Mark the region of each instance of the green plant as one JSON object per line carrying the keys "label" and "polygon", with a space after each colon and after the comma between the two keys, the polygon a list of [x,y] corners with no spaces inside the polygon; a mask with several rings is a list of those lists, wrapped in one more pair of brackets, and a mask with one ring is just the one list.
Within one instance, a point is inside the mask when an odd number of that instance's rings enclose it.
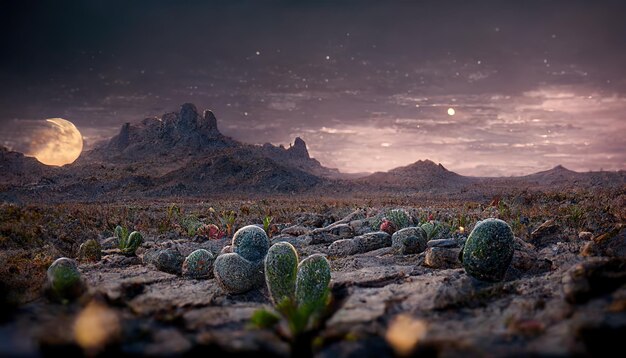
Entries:
{"label": "green plant", "polygon": [[123,254],[128,255],[134,255],[136,250],[140,246],[143,241],[143,239],[140,233],[136,231],[134,231],[129,234],[127,228],[118,225],[115,229],[114,234],[118,238],[119,242],[119,248]]}
{"label": "green plant", "polygon": [[567,218],[570,225],[578,229],[584,226],[585,218],[586,214],[584,209],[578,205],[573,205],[568,207],[567,212]]}
{"label": "green plant", "polygon": [[406,210],[402,209],[392,209],[387,212],[386,217],[389,221],[393,223],[397,231],[407,227],[411,226],[411,220],[410,216]]}
{"label": "green plant", "polygon": [[234,226],[236,218],[236,214],[233,210],[230,210],[226,211],[222,211],[220,220],[222,224],[222,226],[226,228],[227,235],[229,236],[231,235],[234,228]]}
{"label": "green plant", "polygon": [[427,241],[429,241],[433,239],[440,231],[442,229],[442,225],[438,222],[434,221],[428,221],[421,225],[421,227],[424,231],[426,233]]}
{"label": "green plant", "polygon": [[269,237],[270,233],[270,231],[269,233],[271,222],[273,221],[273,217],[268,215],[266,215],[263,219],[263,227],[264,231],[268,234]]}
{"label": "green plant", "polygon": [[283,320],[288,328],[288,332],[277,331],[292,344],[292,355],[310,355],[312,341],[314,337],[313,332],[318,328],[320,321],[328,306],[330,298],[330,265],[327,259],[320,254],[311,255],[298,264],[298,255],[294,247],[286,242],[279,242],[270,248],[265,260],[265,279],[274,306],[273,310],[265,309],[260,309],[253,314],[251,322],[254,326],[264,328],[275,327]]}
{"label": "green plant", "polygon": [[182,218],[181,223],[181,227],[185,229],[188,236],[192,237],[196,235],[197,231],[205,224],[196,217],[197,216],[190,215]]}

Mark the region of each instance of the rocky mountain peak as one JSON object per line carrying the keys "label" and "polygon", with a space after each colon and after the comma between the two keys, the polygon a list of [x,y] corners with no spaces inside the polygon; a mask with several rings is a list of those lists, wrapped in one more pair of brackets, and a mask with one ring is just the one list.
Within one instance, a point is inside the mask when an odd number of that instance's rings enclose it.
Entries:
{"label": "rocky mountain peak", "polygon": [[299,137],[296,137],[293,145],[291,146],[287,150],[290,155],[297,158],[308,159],[310,158],[305,141]]}

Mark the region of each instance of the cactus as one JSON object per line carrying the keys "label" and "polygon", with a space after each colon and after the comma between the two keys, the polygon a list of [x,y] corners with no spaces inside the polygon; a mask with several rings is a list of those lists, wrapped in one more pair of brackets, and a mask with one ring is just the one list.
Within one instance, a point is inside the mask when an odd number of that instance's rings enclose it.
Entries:
{"label": "cactus", "polygon": [[436,236],[439,232],[441,229],[441,224],[435,221],[429,221],[422,224],[421,227],[424,231],[426,234],[427,241],[429,241],[436,237]]}
{"label": "cactus", "polygon": [[297,303],[299,308],[305,312],[312,314],[317,313],[325,307],[328,299],[330,278],[330,266],[328,261],[322,254],[314,254],[301,262],[298,266],[298,270],[295,293]]}
{"label": "cactus", "polygon": [[395,225],[392,221],[385,219],[384,219],[381,224],[380,227],[380,231],[382,231],[387,233],[390,235],[394,234],[395,233],[397,229]]}
{"label": "cactus", "polygon": [[84,292],[85,287],[80,274],[76,261],[68,258],[62,257],[53,262],[47,270],[47,277],[50,290],[54,297],[65,302],[78,297]]}
{"label": "cactus", "polygon": [[514,252],[514,236],[509,224],[499,219],[491,218],[478,222],[470,234],[467,240],[462,253],[462,259],[465,270],[468,274],[480,280],[494,282],[502,280],[512,260]]}
{"label": "cactus", "polygon": [[265,279],[273,302],[276,306],[286,299],[294,299],[296,282],[296,278],[298,271],[298,255],[294,247],[290,244],[286,242],[280,242],[273,245],[269,250],[265,260]]}
{"label": "cactus", "polygon": [[274,311],[263,309],[259,310],[253,315],[252,322],[258,326],[275,326],[279,321],[281,316],[285,319],[289,328],[293,345],[298,344],[306,331],[316,328],[319,318],[327,307],[329,297],[330,265],[327,259],[320,254],[315,254],[305,259],[298,265],[298,256],[294,247],[286,242],[278,242],[271,247],[265,260],[265,278],[274,306]]}
{"label": "cactus", "polygon": [[79,248],[79,252],[78,256],[80,261],[89,261],[96,262],[101,259],[101,246],[95,239],[90,239],[81,244]]}
{"label": "cactus", "polygon": [[409,214],[406,210],[402,209],[393,209],[388,211],[386,215],[386,219],[392,222],[396,229],[399,230],[411,226],[411,218]]}
{"label": "cactus", "polygon": [[264,230],[254,225],[249,225],[237,230],[232,239],[233,251],[249,261],[256,261],[263,260],[268,251],[270,245],[268,237]]}
{"label": "cactus", "polygon": [[119,249],[121,250],[122,254],[132,256],[143,241],[143,239],[140,233],[136,231],[134,231],[129,234],[127,229],[119,225],[115,228],[114,233],[115,237],[117,237],[119,242]]}
{"label": "cactus", "polygon": [[214,258],[212,254],[208,251],[204,249],[198,249],[188,255],[183,263],[182,270],[183,275],[193,278],[209,278],[213,276],[213,266]]}
{"label": "cactus", "polygon": [[263,229],[253,225],[249,225],[238,230],[233,237],[230,252],[222,254],[216,258],[214,266],[214,275],[220,285],[229,293],[234,294],[243,293],[263,284],[264,278],[264,267],[263,263],[269,248],[269,239]]}

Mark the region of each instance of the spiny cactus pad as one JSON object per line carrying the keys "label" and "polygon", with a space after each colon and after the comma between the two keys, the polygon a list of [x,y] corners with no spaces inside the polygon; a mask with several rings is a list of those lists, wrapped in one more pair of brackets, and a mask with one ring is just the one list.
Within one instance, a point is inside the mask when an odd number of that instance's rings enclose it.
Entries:
{"label": "spiny cactus pad", "polygon": [[47,278],[52,292],[57,298],[64,299],[69,299],[77,297],[82,294],[84,286],[76,261],[68,258],[62,257],[53,262],[47,271]]}
{"label": "spiny cactus pad", "polygon": [[214,275],[221,287],[230,294],[237,294],[246,292],[259,286],[264,282],[264,278],[263,261],[257,261],[253,262],[248,260],[236,253],[226,253],[217,257],[214,264]]}
{"label": "spiny cactus pad", "polygon": [[330,265],[327,259],[322,254],[314,254],[305,259],[299,264],[296,282],[295,296],[299,307],[303,308],[308,311],[312,312],[325,306],[328,298],[330,278],[331,278]]}
{"label": "spiny cactus pad", "polygon": [[125,240],[123,245],[120,245],[120,248],[123,254],[128,255],[134,255],[138,247],[142,244],[143,240],[143,239],[140,233],[136,231],[134,231],[128,236],[127,240]]}
{"label": "spiny cactus pad", "polygon": [[463,250],[462,259],[464,268],[468,274],[480,280],[494,282],[501,281],[504,277],[513,257],[514,251],[514,236],[509,224],[499,219],[491,218],[478,222],[470,234]]}
{"label": "spiny cactus pad", "polygon": [[265,260],[265,278],[273,303],[278,304],[287,298],[294,299],[297,271],[298,273],[298,255],[294,247],[289,242],[279,242],[270,247]]}
{"label": "spiny cactus pad", "polygon": [[183,275],[193,278],[209,278],[213,277],[213,268],[214,258],[213,254],[208,251],[204,249],[199,249],[194,251],[188,255],[183,263],[182,270]]}
{"label": "spiny cactus pad", "polygon": [[259,261],[264,259],[270,246],[269,238],[263,229],[254,225],[248,225],[238,230],[234,235],[232,241],[233,251],[249,261]]}

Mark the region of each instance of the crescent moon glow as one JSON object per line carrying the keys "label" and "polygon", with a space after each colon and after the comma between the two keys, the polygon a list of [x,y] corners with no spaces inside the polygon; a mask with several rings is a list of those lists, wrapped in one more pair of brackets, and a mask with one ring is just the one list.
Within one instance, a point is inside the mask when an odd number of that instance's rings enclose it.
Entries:
{"label": "crescent moon glow", "polygon": [[51,124],[46,129],[40,132],[38,140],[44,143],[32,154],[37,160],[46,165],[60,166],[74,162],[78,158],[82,151],[83,147],[83,139],[81,134],[74,124],[62,118],[53,118],[45,120]]}

